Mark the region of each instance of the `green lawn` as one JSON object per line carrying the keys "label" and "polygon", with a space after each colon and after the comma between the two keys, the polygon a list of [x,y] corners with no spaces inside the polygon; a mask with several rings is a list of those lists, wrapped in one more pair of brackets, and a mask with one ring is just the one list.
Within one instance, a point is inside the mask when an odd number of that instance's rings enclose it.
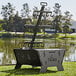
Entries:
{"label": "green lawn", "polygon": [[31,66],[28,66],[24,65],[20,68],[22,69],[14,70],[15,65],[14,67],[14,65],[10,66],[0,66],[0,76],[76,76],[76,62],[65,62],[63,63],[64,71],[57,71],[57,68],[55,67],[49,67],[46,73],[39,73],[40,67],[36,68],[31,68]]}

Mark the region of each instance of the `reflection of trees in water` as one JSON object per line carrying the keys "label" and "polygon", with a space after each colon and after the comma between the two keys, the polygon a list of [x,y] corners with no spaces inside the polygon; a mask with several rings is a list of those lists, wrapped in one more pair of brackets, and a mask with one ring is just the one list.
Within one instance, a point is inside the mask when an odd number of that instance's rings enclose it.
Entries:
{"label": "reflection of trees in water", "polygon": [[75,57],[75,53],[76,45],[74,41],[75,40],[65,39],[64,38],[65,42],[65,46],[64,46],[66,50],[65,55],[65,59],[63,60],[72,61],[72,59],[74,59],[73,61],[76,61],[76,59],[73,58]]}
{"label": "reflection of trees in water", "polygon": [[49,41],[49,45],[46,41],[48,47],[51,48],[59,48],[67,50],[65,52],[65,59],[67,57],[70,62],[71,60],[71,59],[70,55],[75,53],[76,44],[73,42],[71,42],[72,40],[66,38],[64,39],[56,39],[56,45],[54,40],[50,41],[49,39],[48,43]]}
{"label": "reflection of trees in water", "polygon": [[[48,48],[62,48],[66,49],[70,47],[68,46],[69,44],[67,39],[66,41],[63,39],[56,39],[56,43],[55,44],[55,39],[49,39],[48,41],[44,40],[46,41],[45,45],[47,43],[49,47]],[[65,44],[66,43],[68,44]],[[49,46],[49,45],[50,45],[51,46]]]}
{"label": "reflection of trees in water", "polygon": [[3,53],[4,52],[3,62],[1,63],[5,64],[8,63],[12,63],[12,59],[13,61],[15,59],[13,51],[14,48],[20,48],[21,46],[19,42],[20,42],[19,39],[1,39],[0,42],[1,40],[0,46],[0,50],[1,48]]}
{"label": "reflection of trees in water", "polygon": [[[21,48],[23,45],[24,39],[18,38],[13,38],[15,39],[9,38],[11,39],[0,39],[0,52],[4,52],[3,63],[2,61],[3,64],[10,63],[11,64],[14,59],[15,61],[15,58],[13,50],[15,48]],[[44,40],[45,44],[45,48],[63,48],[66,49],[65,56],[66,58],[67,56],[70,61],[69,55],[70,57],[70,55],[75,53],[76,46],[75,42],[70,42],[70,40],[66,39],[57,39],[56,43],[56,47],[55,47],[55,43],[54,39],[48,39],[46,40],[47,39]]]}

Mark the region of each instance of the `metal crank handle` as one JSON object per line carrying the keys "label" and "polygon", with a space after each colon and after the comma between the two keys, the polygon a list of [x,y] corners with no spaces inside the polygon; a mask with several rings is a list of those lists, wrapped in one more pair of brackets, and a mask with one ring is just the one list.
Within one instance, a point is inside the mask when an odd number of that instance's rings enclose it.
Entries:
{"label": "metal crank handle", "polygon": [[40,5],[43,6],[47,6],[47,2],[40,2]]}

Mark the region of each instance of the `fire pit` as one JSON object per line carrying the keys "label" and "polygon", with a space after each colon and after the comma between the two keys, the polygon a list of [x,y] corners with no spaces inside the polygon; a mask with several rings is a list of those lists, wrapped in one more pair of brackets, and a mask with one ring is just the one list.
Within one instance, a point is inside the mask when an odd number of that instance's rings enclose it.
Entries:
{"label": "fire pit", "polygon": [[[64,70],[62,64],[65,51],[64,49],[39,49],[33,48],[33,47],[35,43],[35,41],[34,43],[37,32],[38,26],[40,23],[43,12],[45,12],[46,14],[46,11],[44,11],[44,7],[48,4],[45,2],[41,2],[41,4],[42,6],[40,11],[39,10],[38,12],[41,12],[40,13],[36,26],[34,28],[34,33],[32,39],[32,41],[28,43],[30,44],[29,48],[18,48],[14,49],[15,56],[17,61],[15,68],[15,69],[19,69],[21,66],[21,65],[25,64],[26,65],[30,65],[34,67],[41,66],[41,68],[40,72],[46,72],[47,68],[48,67],[53,66],[57,66],[57,68],[59,71],[63,71]],[[52,12],[47,12],[47,13],[51,13]],[[27,43],[26,41],[25,45]],[[37,12],[37,11],[34,11],[36,12]]]}

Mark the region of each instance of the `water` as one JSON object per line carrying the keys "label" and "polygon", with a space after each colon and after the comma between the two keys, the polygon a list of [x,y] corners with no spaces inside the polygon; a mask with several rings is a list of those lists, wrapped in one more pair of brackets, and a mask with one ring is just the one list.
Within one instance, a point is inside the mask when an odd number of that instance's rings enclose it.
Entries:
{"label": "water", "polygon": [[[0,37],[0,65],[9,64],[15,64],[16,62],[15,56],[13,50],[15,48],[20,48],[24,47],[24,44],[22,44],[26,41],[31,41],[31,39],[19,38],[12,38],[4,39],[6,38],[2,39]],[[43,46],[41,47],[45,49],[46,48],[65,48],[66,49],[65,58],[64,56],[64,61],[76,61],[76,40],[74,39],[64,39],[66,40],[61,39],[57,39],[56,41],[53,39],[37,39],[37,41],[41,41],[44,42],[44,48]]]}

